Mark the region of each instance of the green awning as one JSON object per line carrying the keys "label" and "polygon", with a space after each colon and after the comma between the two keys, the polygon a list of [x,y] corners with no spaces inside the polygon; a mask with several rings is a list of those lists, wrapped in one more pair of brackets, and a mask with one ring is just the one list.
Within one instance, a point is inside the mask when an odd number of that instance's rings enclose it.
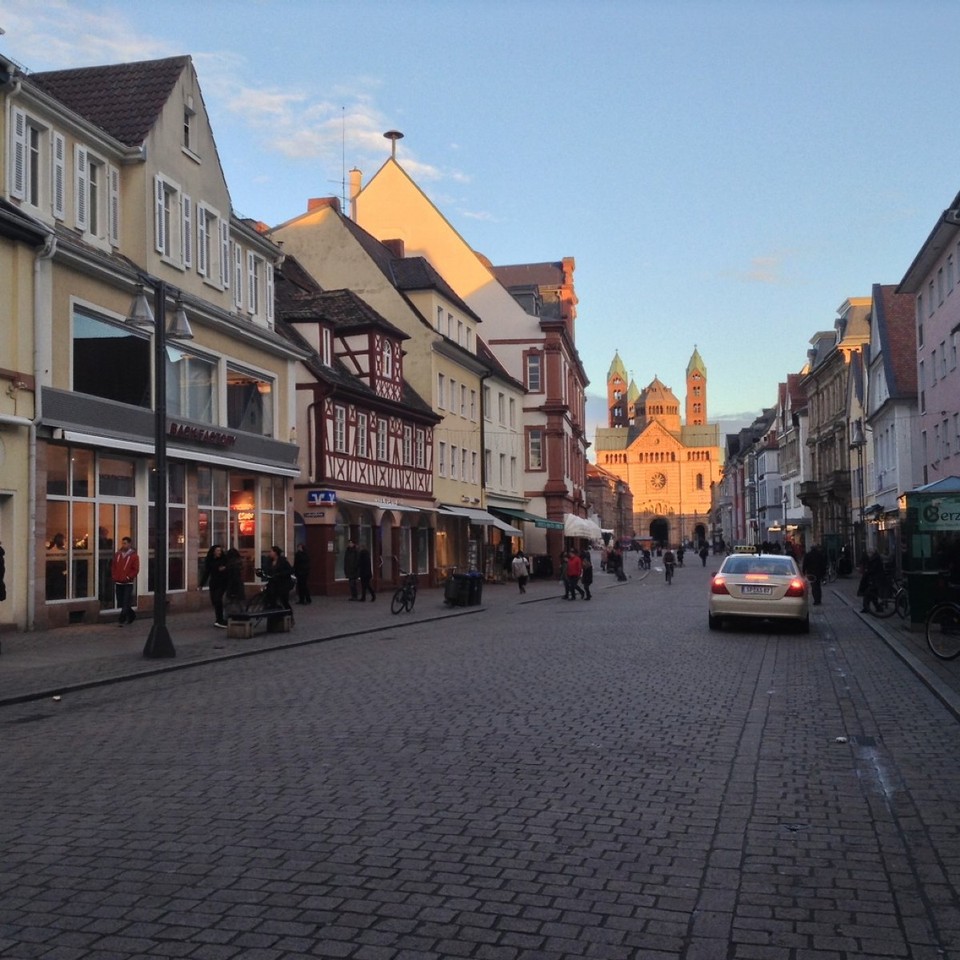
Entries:
{"label": "green awning", "polygon": [[489,507],[489,509],[508,516],[513,519],[517,519],[534,523],[538,527],[548,529],[558,529],[563,530],[564,526],[563,522],[555,521],[525,512],[526,511],[496,507]]}

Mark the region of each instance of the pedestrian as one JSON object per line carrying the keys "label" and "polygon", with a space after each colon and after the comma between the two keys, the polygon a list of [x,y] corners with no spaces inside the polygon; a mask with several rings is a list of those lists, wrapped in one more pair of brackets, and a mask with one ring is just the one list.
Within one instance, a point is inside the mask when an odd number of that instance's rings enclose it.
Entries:
{"label": "pedestrian", "polygon": [[568,555],[566,551],[562,551],[560,557],[559,577],[564,587],[564,599],[572,599],[569,595],[569,586],[567,573],[568,561]]}
{"label": "pedestrian", "polygon": [[224,600],[226,608],[239,612],[243,611],[246,601],[246,593],[243,576],[243,559],[237,547],[232,547],[227,550],[225,555],[227,571],[227,583]]}
{"label": "pedestrian", "polygon": [[699,555],[702,562],[702,566],[705,567],[709,553],[708,546],[704,543],[701,547],[699,551]]}
{"label": "pedestrian", "polygon": [[305,544],[299,543],[294,553],[293,570],[296,579],[297,599],[298,605],[311,604],[312,598],[309,587],[310,557]]}
{"label": "pedestrian", "polygon": [[819,544],[814,544],[803,558],[802,571],[809,579],[811,586],[811,591],[814,605],[820,605],[822,601],[822,584],[826,575],[827,565],[826,555]]}
{"label": "pedestrian", "polygon": [[684,546],[681,544],[678,548],[676,552],[676,561],[678,566],[682,567],[685,550]]}
{"label": "pedestrian", "polygon": [[369,549],[365,546],[359,548],[358,557],[358,575],[360,583],[360,600],[366,602],[367,593],[369,590],[371,601],[375,602],[376,596],[372,585],[373,571],[371,557]]}
{"label": "pedestrian", "polygon": [[359,554],[356,542],[352,539],[349,539],[347,548],[344,553],[344,575],[348,581],[350,593],[350,601],[359,601]]}
{"label": "pedestrian", "polygon": [[593,581],[593,568],[592,559],[589,549],[584,549],[581,554],[581,562],[582,566],[581,581],[585,594],[584,599],[591,600],[592,598],[590,587]]}
{"label": "pedestrian", "polygon": [[512,573],[518,584],[520,594],[526,594],[526,586],[530,573],[529,561],[522,550],[518,550],[511,564]]}
{"label": "pedestrian", "polygon": [[114,554],[111,564],[111,577],[115,585],[117,605],[120,609],[120,615],[118,623],[121,626],[131,623],[137,618],[132,608],[134,587],[140,568],[139,556],[133,547],[131,538],[126,536],[121,538],[121,548]]}
{"label": "pedestrian", "polygon": [[579,582],[582,574],[582,561],[578,552],[574,550],[569,553],[567,558],[566,571],[566,581],[567,591],[564,599],[575,600],[579,592],[581,597],[585,597],[585,593]]}
{"label": "pedestrian", "polygon": [[265,582],[265,605],[268,610],[277,610],[288,611],[292,614],[292,610],[289,599],[289,594],[293,586],[293,571],[290,563],[279,546],[274,545],[270,549],[267,559],[262,568],[255,571],[258,577]]}
{"label": "pedestrian", "polygon": [[227,558],[220,544],[213,544],[207,552],[199,585],[199,590],[209,586],[210,600],[215,612],[215,618],[214,627],[226,628],[227,624],[224,612],[224,601],[229,581],[229,575]]}
{"label": "pedestrian", "polygon": [[863,572],[857,593],[862,597],[862,612],[869,612],[869,606],[872,601],[877,608],[876,598],[884,577],[884,567],[882,558],[876,549],[870,549],[863,567]]}

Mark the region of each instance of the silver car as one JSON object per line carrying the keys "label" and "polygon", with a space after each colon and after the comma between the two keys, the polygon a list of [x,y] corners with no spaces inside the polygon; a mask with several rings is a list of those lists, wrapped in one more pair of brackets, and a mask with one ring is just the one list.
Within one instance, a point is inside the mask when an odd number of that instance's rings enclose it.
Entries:
{"label": "silver car", "polygon": [[766,554],[758,555],[735,554],[726,557],[717,573],[711,578],[708,608],[708,623],[711,630],[721,630],[724,621],[733,618],[778,619],[794,624],[800,632],[809,633],[809,585],[791,556]]}

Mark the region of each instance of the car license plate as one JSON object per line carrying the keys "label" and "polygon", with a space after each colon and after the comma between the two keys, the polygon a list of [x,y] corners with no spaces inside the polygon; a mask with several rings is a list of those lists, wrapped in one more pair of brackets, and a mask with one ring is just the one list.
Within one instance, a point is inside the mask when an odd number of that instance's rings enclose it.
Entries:
{"label": "car license plate", "polygon": [[772,586],[756,585],[741,585],[741,595],[756,595],[767,596],[772,594],[773,590]]}

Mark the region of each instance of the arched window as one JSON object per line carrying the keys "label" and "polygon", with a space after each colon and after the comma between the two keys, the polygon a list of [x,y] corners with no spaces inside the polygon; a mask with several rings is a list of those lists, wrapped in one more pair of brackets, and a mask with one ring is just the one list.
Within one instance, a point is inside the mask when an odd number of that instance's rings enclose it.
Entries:
{"label": "arched window", "polygon": [[384,378],[389,379],[393,379],[393,345],[389,340],[385,340],[383,344],[382,357],[382,373]]}
{"label": "arched window", "polygon": [[702,473],[697,473],[695,482],[697,490],[703,490],[704,486],[704,479]]}

